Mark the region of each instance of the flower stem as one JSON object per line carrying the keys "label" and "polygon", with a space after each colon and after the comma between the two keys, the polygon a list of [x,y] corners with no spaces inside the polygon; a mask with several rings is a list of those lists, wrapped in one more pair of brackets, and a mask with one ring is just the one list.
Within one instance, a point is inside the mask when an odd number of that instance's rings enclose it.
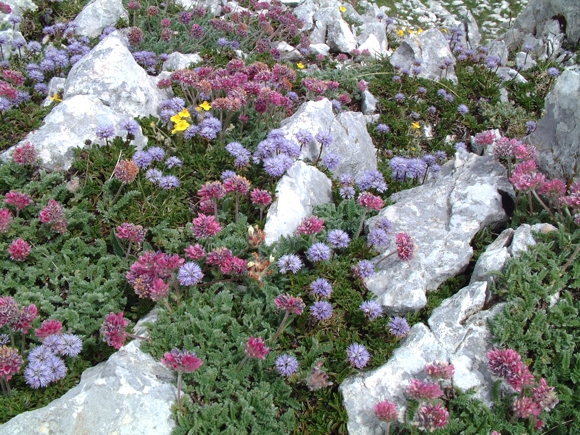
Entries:
{"label": "flower stem", "polygon": [[117,192],[112,202],[114,204],[118,198],[125,183],[122,183]]}
{"label": "flower stem", "polygon": [[178,371],[177,387],[177,391],[178,407],[180,411],[183,411],[181,403],[181,392],[182,376],[182,372]]}
{"label": "flower stem", "polygon": [[279,336],[283,330],[285,326],[287,320],[289,316],[289,311],[286,311],[283,319],[279,327],[271,341],[272,345],[274,343]]}
{"label": "flower stem", "polygon": [[563,268],[562,273],[563,274],[572,263],[575,259],[580,251],[580,244],[579,244]]}
{"label": "flower stem", "polygon": [[362,231],[366,215],[367,211],[367,209],[364,209],[360,224],[356,235],[355,238],[358,238],[360,235]]}
{"label": "flower stem", "polygon": [[532,192],[535,198],[539,201],[542,206],[550,215],[553,220],[555,220],[555,217],[553,213],[542,200],[538,195],[535,190],[534,188],[532,191]]}
{"label": "flower stem", "polygon": [[245,355],[244,359],[241,361],[237,369],[237,371],[240,371],[249,358],[249,356],[247,355]]}

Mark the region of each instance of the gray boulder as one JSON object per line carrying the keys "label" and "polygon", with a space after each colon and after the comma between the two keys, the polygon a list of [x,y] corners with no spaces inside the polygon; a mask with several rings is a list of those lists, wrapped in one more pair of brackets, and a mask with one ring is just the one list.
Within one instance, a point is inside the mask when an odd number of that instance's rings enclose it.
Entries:
{"label": "gray boulder", "polygon": [[163,63],[162,70],[165,71],[174,71],[182,69],[186,69],[190,67],[190,65],[199,63],[203,60],[200,55],[196,53],[190,54],[183,54],[179,52],[174,52],[169,55],[167,60]]}
{"label": "gray boulder", "polygon": [[[77,95],[57,104],[44,120],[44,125],[37,130],[30,133],[18,145],[31,142],[38,151],[43,167],[53,170],[62,169],[66,170],[71,167],[73,156],[73,150],[78,147],[84,147],[87,138],[97,144],[104,144],[101,140],[97,138],[95,132],[99,123],[111,124],[116,127],[125,117],[103,104],[96,96],[88,95]],[[140,132],[136,137],[134,142],[141,150],[146,142],[146,138]],[[2,154],[2,159],[5,160],[13,153],[14,146]],[[122,135],[118,128],[118,134]]]}
{"label": "gray boulder", "polygon": [[393,224],[393,233],[407,232],[416,244],[414,258],[408,262],[401,261],[395,253],[394,239],[384,253],[375,259],[376,274],[365,280],[366,285],[376,296],[388,313],[399,314],[422,308],[426,302],[425,292],[436,290],[441,283],[461,272],[468,264],[472,255],[471,240],[476,233],[487,226],[496,226],[506,221],[507,216],[502,206],[502,192],[513,198],[514,194],[511,184],[507,179],[505,168],[491,157],[482,157],[459,150],[455,159],[443,165],[439,178],[429,180],[421,186],[391,195],[394,204],[385,208],[375,217],[367,221],[368,228],[373,230],[379,218],[388,218]]}
{"label": "gray boulder", "polygon": [[276,189],[276,199],[269,208],[264,229],[266,235],[265,244],[270,245],[284,236],[292,236],[303,219],[308,216],[312,215],[313,208],[318,205],[332,202],[331,187],[331,181],[319,170],[301,161],[297,161],[278,182]]}
{"label": "gray boulder", "polygon": [[557,20],[562,33],[565,33],[567,41],[572,44],[577,44],[580,40],[580,9],[577,0],[531,0],[518,16],[514,22],[512,27],[503,37],[510,49],[518,48],[523,43],[524,39],[529,35],[540,37],[544,31],[547,23],[552,20]]}
{"label": "gray boulder", "polygon": [[[130,435],[138,434],[149,435],[169,435],[175,426],[171,408],[176,399],[176,388],[173,384],[174,374],[164,365],[139,349],[139,340],[135,340],[124,346],[106,361],[85,371],[79,384],[64,395],[43,408],[21,414],[0,426],[0,435],[21,435],[40,434],[63,435],[100,435],[107,434]],[[141,328],[136,334],[144,335],[145,331]],[[153,321],[149,316],[143,321]]]}
{"label": "gray boulder", "polygon": [[[443,34],[437,28],[431,28],[418,35],[407,36],[393,54],[389,60],[392,65],[411,70],[416,59],[422,62],[421,66],[422,70],[419,76],[425,78],[438,81],[443,78],[446,78],[457,84],[457,79],[454,68],[455,59]],[[452,64],[446,69],[440,68],[446,59],[452,60]]]}
{"label": "gray boulder", "polygon": [[[338,154],[341,158],[341,164],[331,172],[336,176],[346,173],[351,173],[356,177],[366,170],[377,169],[376,151],[366,127],[366,121],[362,113],[356,112],[342,112],[337,115],[333,113],[331,104],[327,98],[322,100],[303,104],[293,116],[281,122],[281,129],[285,132],[287,137],[293,139],[296,133],[302,129],[308,130],[314,135],[321,131],[330,131],[333,141],[331,145],[323,149],[322,158],[328,153]],[[315,162],[320,152],[320,146],[315,140],[304,146],[301,157],[306,161]]]}
{"label": "gray boulder", "polygon": [[147,75],[146,71],[137,64],[127,47],[127,40],[119,31],[115,31],[96,46],[71,68],[64,89],[64,100],[77,95],[93,95],[99,98],[105,105],[109,106],[120,114],[134,117],[155,115],[160,101],[169,97],[168,92],[157,88],[155,78]]}
{"label": "gray boulder", "polygon": [[126,20],[129,18],[128,13],[125,9],[121,0],[92,0],[82,10],[73,21],[76,26],[76,33],[91,38],[95,38],[101,35],[102,31],[107,27],[116,25],[117,21],[121,18]]}
{"label": "gray boulder", "polygon": [[386,55],[388,51],[388,42],[386,34],[386,28],[384,23],[378,22],[375,18],[372,22],[367,22],[362,26],[360,35],[356,38],[359,43],[358,49],[361,51],[367,49],[368,49],[372,56],[377,57]]}
{"label": "gray boulder", "polygon": [[[337,1],[335,5],[319,9],[314,15],[314,19],[316,23],[312,38],[312,42],[317,43],[325,43],[330,47],[331,51],[336,52],[349,53],[357,47],[357,42],[348,24],[343,18],[339,9],[339,4]],[[325,40],[318,40],[323,38],[319,36],[325,35]]]}
{"label": "gray boulder", "polygon": [[536,161],[543,172],[550,178],[558,178],[570,181],[579,177],[578,167],[580,166],[580,99],[580,70],[566,69],[556,81],[552,89],[547,96],[545,102],[545,115],[538,121],[536,130],[525,138],[525,142],[534,146],[539,150],[539,155]]}
{"label": "gray boulder", "polygon": [[516,64],[518,71],[525,71],[533,68],[537,66],[537,63],[530,54],[523,52],[518,52],[516,55]]}
{"label": "gray boulder", "polygon": [[485,252],[480,256],[476,263],[470,280],[470,284],[479,281],[486,281],[490,283],[496,279],[492,272],[501,271],[511,256],[508,249],[512,242],[513,239],[514,229],[508,228],[501,233],[492,244],[487,247]]}

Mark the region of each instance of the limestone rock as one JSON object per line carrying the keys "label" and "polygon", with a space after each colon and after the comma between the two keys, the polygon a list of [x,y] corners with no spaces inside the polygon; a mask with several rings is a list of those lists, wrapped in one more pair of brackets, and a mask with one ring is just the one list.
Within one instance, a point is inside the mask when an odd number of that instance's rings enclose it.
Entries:
{"label": "limestone rock", "polygon": [[193,64],[198,64],[202,62],[202,59],[200,55],[196,53],[188,54],[183,54],[179,52],[174,52],[169,55],[167,60],[163,63],[162,70],[165,71],[176,71],[176,70],[189,68]]}
{"label": "limestone rock", "polygon": [[266,234],[265,244],[270,245],[281,237],[293,235],[304,217],[311,216],[314,206],[324,204],[332,201],[331,188],[331,181],[319,170],[301,161],[297,161],[279,181],[276,190],[277,199],[272,204],[268,212],[264,230]]}
{"label": "limestone rock", "polygon": [[[338,168],[332,171],[333,175],[338,176],[344,173],[351,173],[356,177],[366,170],[377,169],[376,151],[366,128],[366,121],[362,113],[346,111],[335,116],[332,110],[332,106],[328,99],[304,103],[293,116],[281,122],[281,128],[289,138],[293,138],[298,131],[302,129],[308,130],[314,135],[321,131],[330,131],[333,138],[332,144],[323,150],[322,157],[329,153],[338,154],[341,158],[341,163]],[[301,157],[306,161],[315,162],[320,152],[320,146],[315,140],[312,143],[304,146]]]}
{"label": "limestone rock", "polygon": [[378,102],[377,98],[371,93],[367,90],[363,92],[362,93],[362,97],[361,110],[364,115],[373,114],[376,110],[376,106]]}
{"label": "limestone rock", "polygon": [[[487,226],[497,226],[508,219],[502,205],[502,196],[499,191],[507,192],[513,198],[513,189],[506,176],[505,168],[492,158],[459,151],[455,159],[443,165],[439,178],[428,180],[424,185],[392,195],[391,199],[395,204],[385,208],[375,217],[366,221],[369,229],[374,228],[377,219],[388,218],[393,224],[393,233],[406,232],[411,236],[416,246],[414,257],[410,262],[402,262],[395,254],[381,261],[389,252],[395,252],[394,239],[385,250],[386,254],[375,258],[376,274],[365,280],[366,285],[376,296],[387,312],[400,314],[411,310],[408,300],[419,301],[420,294],[437,289],[441,283],[460,272],[467,266],[472,255],[471,240],[476,233]],[[415,305],[413,309],[422,308]]]}
{"label": "limestone rock", "polygon": [[514,232],[512,244],[510,245],[509,252],[515,258],[519,257],[522,253],[527,251],[529,247],[535,245],[536,243],[533,233],[538,232],[544,233],[556,230],[556,228],[550,224],[541,223],[533,225],[524,224],[517,228],[515,232]]}
{"label": "limestone rock", "polygon": [[[42,161],[42,166],[51,170],[60,169],[68,170],[72,162],[74,147],[85,147],[85,140],[89,139],[97,144],[103,144],[95,135],[97,124],[106,123],[116,126],[125,118],[110,108],[102,104],[96,96],[88,95],[77,95],[57,104],[44,120],[44,125],[37,130],[30,133],[18,145],[30,142],[35,146]],[[134,142],[140,150],[146,144],[146,139],[140,132],[136,137]],[[12,153],[14,146],[1,155],[5,160]]]}
{"label": "limestone rock", "polygon": [[530,54],[523,52],[518,52],[516,55],[516,64],[518,71],[525,71],[536,67],[537,63]]}
{"label": "limestone rock", "polygon": [[175,426],[171,408],[176,399],[176,388],[173,384],[174,374],[165,365],[139,350],[139,340],[134,340],[115,353],[106,361],[85,371],[79,384],[64,395],[43,408],[21,414],[0,426],[0,435],[21,435],[40,434],[63,435],[100,435],[107,434],[130,435],[138,434],[147,435],[169,435]]}
{"label": "limestone rock", "polygon": [[83,9],[72,22],[77,25],[76,33],[91,38],[95,38],[101,35],[102,31],[107,27],[111,26],[115,26],[119,18],[128,20],[128,13],[125,9],[121,0],[91,0]]}
{"label": "limestone rock", "polygon": [[514,230],[510,228],[505,230],[497,237],[495,241],[488,246],[483,254],[479,258],[476,263],[470,281],[472,283],[479,281],[486,281],[490,283],[496,279],[492,274],[492,272],[501,271],[511,256],[508,250],[513,238]]}
{"label": "limestone rock", "polygon": [[326,40],[320,41],[315,41],[312,36],[312,42],[325,42],[329,46],[332,51],[336,52],[349,53],[357,47],[357,42],[348,24],[341,15],[337,1],[336,5],[319,9],[314,15],[314,19],[319,32],[326,34]]}
{"label": "limestone rock", "polygon": [[65,86],[64,95],[65,100],[76,95],[93,95],[99,98],[103,103],[121,114],[133,117],[155,115],[160,101],[169,97],[167,92],[157,88],[155,78],[150,76],[136,63],[127,47],[126,40],[119,31],[115,31],[102,41],[74,65],[69,73]]}
{"label": "limestone rock", "polygon": [[[433,28],[427,30],[419,35],[412,35],[406,37],[390,58],[390,62],[393,66],[397,66],[411,70],[415,59],[422,61],[421,66],[422,70],[419,76],[425,78],[438,81],[442,78],[447,78],[457,85],[457,79],[454,68],[455,59],[443,34],[437,28]],[[439,68],[447,58],[454,63],[448,67],[446,71]]]}
{"label": "limestone rock", "polygon": [[541,170],[550,178],[559,178],[568,181],[579,178],[580,174],[578,170],[580,163],[580,103],[580,70],[566,69],[557,80],[545,100],[545,115],[538,121],[536,130],[524,139],[526,143],[536,146],[540,154],[536,160]]}

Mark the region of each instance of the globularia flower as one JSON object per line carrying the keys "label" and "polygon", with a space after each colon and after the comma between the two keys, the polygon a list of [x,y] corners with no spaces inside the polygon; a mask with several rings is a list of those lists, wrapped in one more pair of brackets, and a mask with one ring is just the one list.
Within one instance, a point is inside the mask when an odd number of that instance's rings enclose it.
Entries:
{"label": "globularia flower", "polygon": [[366,260],[361,260],[357,265],[352,268],[354,272],[357,277],[363,279],[371,276],[375,273],[373,264],[370,261]]}
{"label": "globularia flower", "polygon": [[292,254],[282,255],[278,261],[277,265],[281,273],[291,272],[295,274],[303,267],[303,263],[297,255]]}
{"label": "globularia flower", "polygon": [[186,262],[179,270],[178,275],[178,279],[181,285],[187,286],[191,286],[200,283],[204,275],[200,267],[197,263],[193,262]]}
{"label": "globularia flower", "polygon": [[399,317],[398,316],[392,318],[388,325],[390,332],[398,338],[404,337],[410,332],[410,328],[405,318]]}
{"label": "globularia flower", "polygon": [[332,291],[332,287],[325,278],[318,278],[310,284],[310,287],[312,294],[327,298],[331,295]]}
{"label": "globularia flower", "polygon": [[146,179],[153,183],[158,183],[161,178],[163,177],[163,173],[160,170],[156,169],[150,169],[146,171]]}
{"label": "globularia flower", "polygon": [[140,169],[144,169],[151,165],[151,164],[153,160],[152,156],[146,151],[137,151],[133,156],[133,160],[137,165]]}
{"label": "globularia flower", "polygon": [[368,351],[365,346],[358,343],[352,343],[346,350],[348,360],[351,365],[357,369],[361,369],[365,367],[370,359],[370,355]]}
{"label": "globularia flower", "polygon": [[161,161],[164,159],[165,155],[165,151],[160,147],[152,147],[147,150],[151,157],[154,161]]}
{"label": "globularia flower", "polygon": [[170,156],[165,162],[166,166],[169,168],[177,167],[181,167],[183,163],[179,158],[175,156]]}
{"label": "globularia flower", "polygon": [[331,258],[332,252],[330,248],[325,243],[317,242],[312,245],[307,252],[307,256],[311,261],[316,262],[329,260]]}
{"label": "globularia flower", "polygon": [[331,135],[329,131],[320,131],[315,135],[315,139],[324,147],[325,146],[329,146],[333,141],[332,135]]}
{"label": "globularia flower", "polygon": [[373,320],[377,318],[382,316],[383,312],[382,306],[377,302],[373,300],[363,302],[360,306],[360,308],[364,313],[369,320]]}
{"label": "globularia flower", "polygon": [[282,375],[286,377],[290,377],[297,371],[298,367],[298,362],[296,358],[287,354],[283,354],[277,358],[275,362],[277,371]]}
{"label": "globularia flower", "polygon": [[342,230],[338,229],[330,230],[327,237],[327,243],[332,247],[336,249],[347,248],[350,242],[350,238],[346,232]]}
{"label": "globularia flower", "polygon": [[325,301],[317,301],[310,307],[310,311],[312,316],[319,320],[327,320],[331,318],[333,313],[332,306],[329,302]]}
{"label": "globularia flower", "polygon": [[111,138],[115,136],[115,129],[113,125],[107,123],[103,123],[98,125],[96,131],[96,135],[99,139],[106,140]]}

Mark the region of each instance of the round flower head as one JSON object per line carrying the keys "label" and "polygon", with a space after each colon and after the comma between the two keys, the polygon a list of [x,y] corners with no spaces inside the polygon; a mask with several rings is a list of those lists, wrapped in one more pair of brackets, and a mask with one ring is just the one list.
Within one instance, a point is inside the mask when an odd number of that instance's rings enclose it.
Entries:
{"label": "round flower head", "polygon": [[278,309],[294,314],[299,315],[304,311],[305,305],[303,301],[300,297],[294,297],[290,295],[286,294],[282,294],[275,298],[275,303]]}
{"label": "round flower head", "polygon": [[15,261],[26,261],[27,258],[31,251],[31,247],[29,243],[25,241],[20,237],[12,242],[8,249],[8,253],[10,254],[10,258]]}
{"label": "round flower head", "polygon": [[312,245],[307,252],[307,256],[310,261],[315,262],[326,261],[330,259],[332,254],[330,247],[323,243],[317,242]]}
{"label": "round flower head", "polygon": [[264,360],[269,352],[271,350],[265,344],[264,340],[260,337],[254,338],[256,337],[250,337],[247,342],[245,348],[245,354],[251,357]]}
{"label": "round flower head", "polygon": [[419,429],[431,432],[444,427],[447,425],[449,417],[449,413],[445,407],[440,403],[433,404],[429,403],[425,403],[417,410],[416,418],[419,428]]}
{"label": "round flower head", "polygon": [[410,328],[405,318],[399,317],[393,317],[388,325],[390,332],[398,338],[404,337],[410,332]]}
{"label": "round flower head", "polygon": [[370,300],[371,301],[366,301],[361,304],[360,308],[369,320],[374,320],[377,318],[382,316],[383,312],[382,306],[376,301]]}
{"label": "round flower head", "polygon": [[346,350],[348,362],[354,367],[358,369],[361,369],[365,367],[370,359],[370,355],[366,347],[358,343],[352,343]]}
{"label": "round flower head", "polygon": [[102,123],[97,126],[96,131],[96,135],[99,139],[106,140],[111,138],[115,136],[115,129],[113,125],[108,123]]}
{"label": "round flower head", "polygon": [[362,260],[355,266],[353,266],[353,271],[356,277],[361,278],[359,279],[364,279],[374,275],[374,273],[375,273],[373,264],[370,261],[366,260]]}
{"label": "round flower head", "polygon": [[298,369],[298,362],[296,358],[287,354],[283,354],[276,359],[276,368],[279,373],[283,376],[288,377],[292,376]]}
{"label": "round flower head", "polygon": [[196,355],[195,353],[185,350],[180,350],[175,348],[170,352],[166,352],[163,357],[161,361],[162,363],[175,370],[182,373],[191,373],[197,370],[203,363]]}
{"label": "round flower head", "polygon": [[332,247],[336,249],[347,248],[350,242],[350,238],[344,230],[336,229],[329,231],[327,238],[327,243]]}
{"label": "round flower head", "polygon": [[7,381],[11,379],[11,377],[19,371],[23,363],[23,359],[19,354],[17,349],[5,346],[1,346],[0,349],[0,377]]}
{"label": "round flower head", "polygon": [[389,422],[396,420],[398,417],[398,413],[397,408],[395,404],[387,400],[375,404],[374,408],[374,412],[378,419],[382,421]]}
{"label": "round flower head", "polygon": [[317,319],[322,321],[327,320],[331,318],[333,313],[332,306],[329,302],[325,301],[316,301],[310,308],[311,315]]}
{"label": "round flower head", "polygon": [[332,292],[332,287],[325,278],[318,278],[310,284],[311,293],[314,295],[320,296],[325,298],[329,298]]}
{"label": "round flower head", "polygon": [[438,398],[442,396],[443,392],[438,384],[428,381],[423,381],[416,379],[412,379],[406,389],[406,393],[411,397],[418,400],[425,399],[430,400]]}
{"label": "round flower head", "polygon": [[311,235],[316,234],[320,232],[325,229],[324,223],[324,219],[319,218],[315,216],[310,216],[303,219],[297,230],[297,234],[302,235]]}
{"label": "round flower head", "polygon": [[200,267],[197,263],[193,262],[186,262],[179,270],[178,275],[178,279],[181,285],[187,286],[191,286],[200,283],[204,275]]}
{"label": "round flower head", "polygon": [[277,265],[281,273],[291,272],[295,274],[303,267],[303,263],[297,255],[291,254],[284,255],[278,260]]}
{"label": "round flower head", "polygon": [[124,183],[130,183],[135,180],[139,171],[138,165],[132,160],[122,160],[114,167],[114,174],[116,178],[120,181]]}

